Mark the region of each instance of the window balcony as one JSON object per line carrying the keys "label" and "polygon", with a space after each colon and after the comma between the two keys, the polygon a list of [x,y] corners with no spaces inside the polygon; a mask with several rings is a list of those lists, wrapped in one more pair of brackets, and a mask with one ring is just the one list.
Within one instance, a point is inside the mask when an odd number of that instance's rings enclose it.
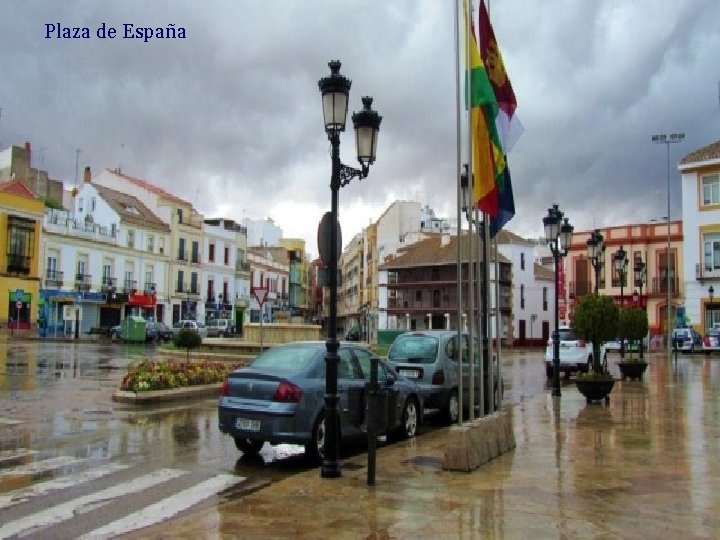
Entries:
{"label": "window balcony", "polygon": [[124,292],[128,294],[137,292],[137,281],[135,280],[125,280],[124,283]]}
{"label": "window balcony", "polygon": [[697,262],[696,267],[696,280],[702,283],[706,281],[720,281],[720,268],[714,268],[711,266],[707,266]]}
{"label": "window balcony", "polygon": [[143,288],[144,294],[149,295],[155,295],[156,293],[156,283],[150,282],[146,282]]}
{"label": "window balcony", "polygon": [[62,271],[52,270],[47,270],[45,276],[46,286],[62,287],[64,278],[64,275]]}
{"label": "window balcony", "polygon": [[117,287],[117,278],[104,276],[102,279],[101,288],[101,292],[115,291]]}
{"label": "window balcony", "polygon": [[29,275],[30,271],[30,257],[16,254],[7,254],[7,272],[10,274]]}
{"label": "window balcony", "polygon": [[76,290],[87,291],[91,288],[91,275],[78,273],[75,278],[75,286]]}

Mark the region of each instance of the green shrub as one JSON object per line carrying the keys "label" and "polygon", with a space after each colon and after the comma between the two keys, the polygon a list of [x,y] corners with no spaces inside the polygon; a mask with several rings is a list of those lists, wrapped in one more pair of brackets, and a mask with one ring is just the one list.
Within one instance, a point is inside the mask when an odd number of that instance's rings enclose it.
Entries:
{"label": "green shrub", "polygon": [[186,349],[187,358],[189,361],[189,356],[190,350],[199,347],[202,342],[201,336],[194,330],[182,328],[174,337],[173,342],[176,347]]}
{"label": "green shrub", "polygon": [[602,343],[617,338],[619,310],[610,297],[591,294],[582,297],[575,311],[572,327],[576,336],[593,344],[593,371],[598,374],[603,371],[600,355],[600,348]]}

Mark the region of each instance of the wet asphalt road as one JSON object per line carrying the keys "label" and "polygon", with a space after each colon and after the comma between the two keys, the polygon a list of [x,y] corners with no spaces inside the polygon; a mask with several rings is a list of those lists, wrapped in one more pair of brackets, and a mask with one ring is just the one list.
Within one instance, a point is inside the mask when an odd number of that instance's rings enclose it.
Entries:
{"label": "wet asphalt road", "polygon": [[[0,344],[0,523],[15,523],[30,520],[69,499],[85,500],[104,490],[123,492],[126,484],[156,474],[168,474],[150,488],[124,498],[118,503],[99,507],[89,499],[87,512],[77,512],[69,521],[53,515],[44,519],[60,522],[50,529],[44,528],[40,519],[37,529],[29,529],[35,538],[72,537],[94,530],[101,523],[114,521],[200,483],[221,479],[224,483],[217,497],[203,500],[199,504],[212,505],[221,499],[236,498],[279,479],[316,466],[306,460],[301,447],[288,445],[265,446],[258,458],[243,458],[231,439],[218,431],[216,399],[195,400],[144,408],[112,402],[111,398],[129,364],[154,355],[154,347],[106,343],[78,345],[43,341],[11,342]],[[516,404],[547,390],[541,351],[529,353],[503,353],[503,375],[506,391],[504,404]],[[36,485],[49,479],[57,482],[93,471],[99,475],[108,467],[116,467],[92,482],[74,484],[72,480],[38,497]],[[27,502],[2,504],[4,494],[26,493]],[[48,469],[27,469],[37,462],[48,463]],[[436,423],[431,420],[422,430],[434,430]],[[362,452],[363,448],[354,447],[343,454]],[[0,528],[0,537],[13,530]]]}

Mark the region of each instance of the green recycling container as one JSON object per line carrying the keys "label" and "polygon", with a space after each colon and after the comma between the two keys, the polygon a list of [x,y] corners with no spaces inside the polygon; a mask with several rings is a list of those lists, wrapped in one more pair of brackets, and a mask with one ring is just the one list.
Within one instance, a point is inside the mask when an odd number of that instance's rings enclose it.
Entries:
{"label": "green recycling container", "polygon": [[144,342],[146,338],[146,322],[143,317],[131,315],[124,319],[121,324],[121,338],[123,341]]}

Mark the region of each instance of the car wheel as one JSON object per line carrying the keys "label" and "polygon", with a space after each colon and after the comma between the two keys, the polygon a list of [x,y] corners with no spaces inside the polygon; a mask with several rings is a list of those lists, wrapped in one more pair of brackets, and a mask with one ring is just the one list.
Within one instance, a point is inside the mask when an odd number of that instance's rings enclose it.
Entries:
{"label": "car wheel", "polygon": [[402,423],[399,429],[399,434],[401,438],[408,439],[416,436],[419,422],[419,407],[417,401],[414,397],[409,397],[404,404],[402,416]]}
{"label": "car wheel", "polygon": [[249,454],[253,455],[258,453],[262,448],[265,442],[261,440],[256,440],[239,437],[234,437],[235,444],[238,450],[242,451],[244,455],[245,454]]}
{"label": "car wheel", "polygon": [[325,414],[323,411],[316,421],[312,434],[312,442],[305,444],[305,451],[307,456],[314,462],[321,462],[323,458],[326,432],[325,427]]}
{"label": "car wheel", "polygon": [[445,421],[449,424],[454,424],[458,422],[459,416],[459,402],[458,398],[457,391],[453,390],[450,394],[445,405],[444,409],[443,414]]}

